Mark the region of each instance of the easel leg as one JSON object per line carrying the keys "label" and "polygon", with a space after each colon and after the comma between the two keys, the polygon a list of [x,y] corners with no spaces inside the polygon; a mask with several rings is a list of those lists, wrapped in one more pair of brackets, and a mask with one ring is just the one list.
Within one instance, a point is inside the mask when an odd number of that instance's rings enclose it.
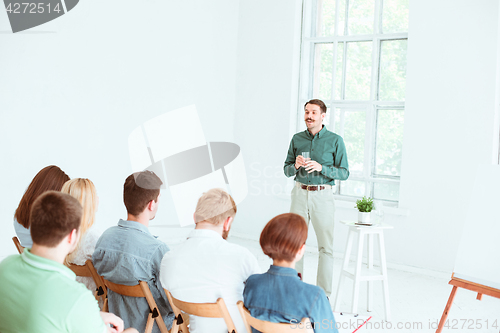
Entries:
{"label": "easel leg", "polygon": [[436,333],[440,333],[442,330],[445,322],[448,316],[448,314],[452,304],[457,290],[457,286],[453,286],[451,293],[446,306],[444,310],[443,314],[439,323]]}

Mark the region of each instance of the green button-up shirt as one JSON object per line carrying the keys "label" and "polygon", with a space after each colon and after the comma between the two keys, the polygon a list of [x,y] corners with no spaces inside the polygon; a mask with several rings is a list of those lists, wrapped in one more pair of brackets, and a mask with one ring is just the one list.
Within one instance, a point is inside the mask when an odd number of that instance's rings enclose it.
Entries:
{"label": "green button-up shirt", "polygon": [[[287,177],[295,176],[294,180],[307,185],[317,185],[322,184],[335,185],[334,179],[345,180],[349,177],[348,163],[345,145],[341,136],[329,131],[328,131],[324,125],[320,132],[313,136],[308,130],[295,134],[290,143],[286,160],[284,164],[284,172]],[[302,167],[295,169],[295,163],[297,155],[302,155],[302,152],[310,152],[311,159],[321,164],[323,168],[321,172],[314,171],[309,173]]]}

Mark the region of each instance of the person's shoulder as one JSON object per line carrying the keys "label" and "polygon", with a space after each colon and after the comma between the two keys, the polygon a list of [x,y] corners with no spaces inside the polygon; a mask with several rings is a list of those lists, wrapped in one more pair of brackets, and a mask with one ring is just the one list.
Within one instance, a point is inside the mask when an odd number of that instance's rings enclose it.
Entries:
{"label": "person's shoulder", "polygon": [[0,262],[0,270],[5,269],[14,265],[21,260],[21,255],[19,254],[15,254],[7,257]]}
{"label": "person's shoulder", "polygon": [[0,266],[3,265],[8,265],[13,262],[20,261],[21,259],[21,254],[14,254],[7,257],[0,262]]}
{"label": "person's shoulder", "polygon": [[166,243],[159,239],[153,236],[150,238],[152,239],[147,241],[155,248],[157,252],[158,251],[162,253],[162,258],[166,253],[171,252],[170,249]]}
{"label": "person's shoulder", "polygon": [[245,247],[241,245],[232,243],[226,241],[225,240],[227,249],[235,256],[242,258],[242,259],[255,258],[255,257],[248,248]]}
{"label": "person's shoulder", "polygon": [[325,137],[338,139],[342,139],[342,137],[338,134],[325,128],[324,134],[323,134]]}
{"label": "person's shoulder", "polygon": [[102,239],[104,239],[108,237],[112,236],[118,232],[119,231],[119,227],[115,225],[108,228],[102,232],[102,233],[99,238]]}
{"label": "person's shoulder", "polygon": [[322,288],[318,286],[314,285],[301,281],[300,282],[301,288],[302,288],[304,292],[303,294],[308,295],[308,296],[312,302],[314,302],[323,298],[326,300],[326,295]]}
{"label": "person's shoulder", "polygon": [[266,274],[267,273],[260,273],[256,274],[253,274],[249,276],[246,282],[247,287],[248,286],[254,284],[260,284],[260,281],[265,278]]}
{"label": "person's shoulder", "polygon": [[295,133],[292,138],[292,140],[298,139],[301,138],[308,138],[308,134],[307,136],[306,131],[302,131]]}
{"label": "person's shoulder", "polygon": [[38,281],[37,295],[46,295],[43,297],[48,297],[53,298],[53,301],[64,304],[69,307],[82,298],[89,297],[93,297],[92,293],[86,288],[84,284],[80,283],[75,280],[58,272],[52,272],[42,281]]}

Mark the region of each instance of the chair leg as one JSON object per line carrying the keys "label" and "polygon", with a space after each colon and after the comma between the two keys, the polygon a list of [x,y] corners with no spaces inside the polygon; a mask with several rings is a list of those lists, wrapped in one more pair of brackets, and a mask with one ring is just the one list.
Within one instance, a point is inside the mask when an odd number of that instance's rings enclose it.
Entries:
{"label": "chair leg", "polygon": [[183,314],[179,314],[182,318],[182,322],[179,324],[178,325],[177,318],[178,317],[174,318],[171,331],[168,333],[181,333],[179,332],[185,333],[189,333],[189,330],[187,325],[189,324],[189,315]]}
{"label": "chair leg", "polygon": [[180,329],[180,332],[185,333],[189,333],[188,324],[189,326],[189,315],[182,313],[183,323],[179,325]]}
{"label": "chair leg", "polygon": [[169,333],[169,332],[161,315],[160,315],[155,318],[157,324],[159,328],[161,333]]}
{"label": "chair leg", "polygon": [[151,333],[153,327],[154,321],[152,317],[152,313],[149,313],[146,325],[145,333]]}

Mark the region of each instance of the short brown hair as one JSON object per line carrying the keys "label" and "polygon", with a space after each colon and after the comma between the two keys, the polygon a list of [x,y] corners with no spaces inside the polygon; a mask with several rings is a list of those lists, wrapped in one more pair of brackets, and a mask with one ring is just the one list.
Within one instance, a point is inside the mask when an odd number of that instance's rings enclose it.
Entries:
{"label": "short brown hair", "polygon": [[325,104],[322,100],[317,99],[313,99],[305,103],[304,108],[305,110],[305,108],[308,104],[312,104],[316,105],[320,107],[321,113],[325,113],[327,112],[327,108]]}
{"label": "short brown hair", "polygon": [[70,180],[69,176],[58,167],[54,165],[51,165],[44,168],[37,173],[29,185],[20,201],[15,213],[14,217],[23,227],[28,228],[30,227],[30,214],[33,203],[38,197],[38,196],[47,191],[53,190],[54,191],[60,191],[63,185],[66,181]]}
{"label": "short brown hair", "polygon": [[236,204],[230,194],[219,188],[214,188],[202,194],[197,203],[195,214],[195,221],[196,223],[204,221],[217,225],[221,223],[229,217],[235,217],[237,210]]}
{"label": "short brown hair", "polygon": [[74,229],[79,230],[82,216],[82,207],[76,199],[69,195],[64,193],[53,191],[48,191],[39,196],[33,204],[30,216],[31,236],[34,244],[50,247],[54,247],[60,243],[64,237],[71,233]]}
{"label": "short brown hair", "polygon": [[297,253],[306,240],[308,232],[306,222],[302,216],[292,213],[286,213],[277,216],[270,220],[264,228],[260,237],[260,244],[264,253],[274,260],[282,260],[290,262],[294,259]]}
{"label": "short brown hair", "polygon": [[133,175],[128,176],[124,184],[124,203],[129,214],[136,216],[143,212],[149,202],[153,200],[156,202],[160,192],[161,185],[163,184],[160,178],[152,171],[144,171],[131,174]]}

